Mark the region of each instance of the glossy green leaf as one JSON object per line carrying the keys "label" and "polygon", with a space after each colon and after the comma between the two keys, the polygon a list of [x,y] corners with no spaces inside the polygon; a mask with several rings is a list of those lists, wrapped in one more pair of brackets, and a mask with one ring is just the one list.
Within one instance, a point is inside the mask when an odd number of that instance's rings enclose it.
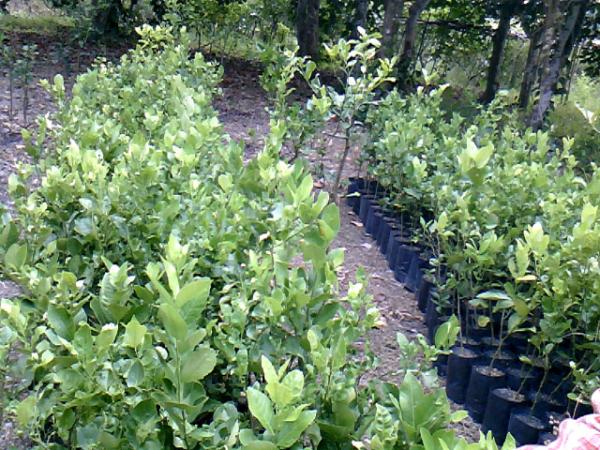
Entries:
{"label": "glossy green leaf", "polygon": [[145,372],[142,363],[137,359],[133,361],[133,363],[127,373],[127,387],[136,387],[140,385],[144,379]]}
{"label": "glossy green leaf", "polygon": [[26,245],[21,245],[14,243],[9,247],[4,256],[4,263],[11,268],[19,269],[26,263],[28,251]]}
{"label": "glossy green leaf", "polygon": [[217,353],[212,349],[208,347],[202,347],[186,355],[181,372],[181,380],[186,383],[193,382],[199,382],[214,370],[217,362]]}
{"label": "glossy green leaf", "polygon": [[313,411],[303,411],[298,418],[298,419],[293,422],[286,422],[281,430],[277,435],[277,445],[282,448],[287,448],[298,442],[300,437],[304,432],[316,418],[316,411],[312,410]]}
{"label": "glossy green leaf", "polygon": [[207,299],[210,292],[211,282],[210,278],[203,278],[191,282],[185,285],[179,292],[175,298],[175,302],[177,307],[181,308],[187,303],[191,301],[202,305],[206,304]]}
{"label": "glossy green leaf", "polygon": [[177,310],[174,305],[163,303],[165,304],[160,305],[158,315],[166,330],[169,335],[176,340],[182,341],[187,337],[188,329],[185,321]]}
{"label": "glossy green leaf", "polygon": [[133,317],[127,325],[125,331],[123,345],[131,348],[136,349],[142,345],[147,332],[147,327],[139,323],[135,316]]}
{"label": "glossy green leaf", "polygon": [[252,414],[260,423],[265,429],[274,434],[273,425],[274,413],[272,404],[268,397],[265,394],[254,388],[248,388],[247,392],[248,404],[249,409]]}
{"label": "glossy green leaf", "polygon": [[48,309],[47,314],[50,326],[59,336],[68,340],[73,339],[75,331],[75,324],[73,319],[70,314],[65,308],[51,305]]}

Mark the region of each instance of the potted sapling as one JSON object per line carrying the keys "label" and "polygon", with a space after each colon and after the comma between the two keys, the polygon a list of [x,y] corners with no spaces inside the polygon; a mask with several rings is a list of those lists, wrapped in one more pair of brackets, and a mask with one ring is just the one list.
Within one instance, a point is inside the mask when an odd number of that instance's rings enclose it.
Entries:
{"label": "potted sapling", "polygon": [[533,334],[530,340],[532,345],[535,349],[543,368],[543,374],[537,389],[532,390],[525,396],[532,405],[526,408],[522,407],[514,410],[511,415],[508,429],[519,444],[529,444],[537,442],[540,434],[551,428],[547,413],[551,411],[558,413],[567,408],[562,406],[560,402],[555,401],[552,397],[543,391],[554,363],[557,347],[563,340],[569,329],[569,322],[560,318],[552,318],[545,316],[539,320],[537,332]]}
{"label": "potted sapling", "polygon": [[[496,435],[500,435],[509,417],[500,418],[493,412],[488,413],[488,409],[494,406],[488,402],[492,395],[506,397],[512,402],[523,400],[520,395],[505,391],[506,383],[506,376],[505,371],[514,360],[513,355],[504,349],[504,344],[511,333],[515,332],[523,321],[523,317],[514,311],[514,302],[504,291],[490,290],[479,294],[470,304],[477,307],[493,305],[491,309],[492,314],[500,314],[500,323],[498,345],[495,350],[485,352],[482,359],[486,364],[475,365],[472,370],[468,386],[466,404],[470,415],[478,422],[484,422],[484,427],[490,430]],[[490,317],[479,316],[478,321],[481,326],[488,326],[491,321]]]}
{"label": "potted sapling", "polygon": [[[530,342],[542,363],[543,373],[539,386],[527,395],[532,407],[525,409],[515,410],[510,420],[509,428],[519,443],[536,443],[540,433],[548,429],[548,412],[552,411],[556,413],[563,412],[566,406],[549,392],[551,370],[557,363],[557,354],[566,337],[570,335],[573,324],[572,319],[563,313],[567,310],[566,306],[572,301],[557,293],[551,296],[545,282],[552,269],[561,258],[552,258],[555,262],[548,265],[550,258],[549,250],[550,236],[544,232],[542,225],[538,221],[524,232],[524,241],[519,241],[517,257],[517,266],[512,265],[511,270],[516,280],[532,281],[536,282],[530,289],[529,315],[534,319],[537,331],[531,335]],[[526,275],[530,252],[533,257],[534,272]],[[559,379],[558,386],[563,383]]]}
{"label": "potted sapling", "polygon": [[585,369],[574,362],[571,362],[571,366],[574,380],[574,386],[572,391],[568,395],[569,402],[568,409],[568,414],[574,418],[578,418],[584,415],[591,414],[593,411],[589,400],[594,391],[600,386],[600,359],[596,358]]}
{"label": "potted sapling", "polygon": [[460,325],[460,331],[458,343],[453,349],[448,358],[448,370],[446,392],[450,399],[459,404],[465,403],[469,379],[472,367],[475,365],[480,355],[478,352],[467,347],[463,327],[463,310],[464,286],[464,281],[457,277],[457,273],[452,273],[449,277],[445,286],[451,293],[452,303],[456,309],[456,311]]}
{"label": "potted sapling", "polygon": [[427,309],[427,302],[430,297],[430,293],[436,284],[443,282],[444,273],[443,272],[444,267],[443,263],[445,256],[443,252],[443,247],[453,235],[453,232],[449,226],[448,216],[445,211],[440,214],[436,220],[429,224],[424,233],[425,246],[429,248],[432,254],[431,261],[432,266],[422,277],[417,293],[417,299],[418,307],[421,312],[426,313]]}

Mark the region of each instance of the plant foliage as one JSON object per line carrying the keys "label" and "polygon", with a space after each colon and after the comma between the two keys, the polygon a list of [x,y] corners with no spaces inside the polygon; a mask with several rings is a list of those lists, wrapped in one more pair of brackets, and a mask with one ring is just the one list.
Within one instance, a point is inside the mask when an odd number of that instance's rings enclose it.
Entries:
{"label": "plant foliage", "polygon": [[[0,301],[0,355],[14,363],[2,365],[3,375],[18,380],[8,410],[38,448],[243,449],[276,449],[421,448],[441,440],[462,449],[467,444],[445,430],[452,417],[443,390],[424,391],[413,372],[408,372],[399,386],[364,388],[359,381],[375,363],[365,338],[379,316],[365,290],[364,273],[341,295],[335,273],[343,261],[343,251],[328,249],[340,227],[338,210],[325,193],[313,194],[313,180],[301,163],[291,166],[278,158],[285,130],[276,121],[262,153],[244,165],[242,147],[227,142],[211,104],[221,71],[198,54],[190,58],[187,36],[168,29],[143,27],[138,47],[115,64],[100,63],[77,80],[69,101],[60,75],[46,86],[57,100],[58,112],[41,119],[38,134],[28,137],[28,150],[37,162],[23,166],[9,182],[17,213],[5,218],[0,237],[2,271],[23,286],[20,298]],[[451,323],[440,333],[439,344],[446,350],[456,333]],[[425,346],[420,352],[431,357],[439,351]]]}

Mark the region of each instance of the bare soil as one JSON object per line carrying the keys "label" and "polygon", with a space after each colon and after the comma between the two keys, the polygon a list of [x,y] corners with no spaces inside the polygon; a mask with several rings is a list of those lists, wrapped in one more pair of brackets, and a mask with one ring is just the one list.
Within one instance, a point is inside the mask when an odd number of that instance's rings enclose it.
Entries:
{"label": "bare soil", "polygon": [[[407,292],[400,283],[396,282],[384,259],[373,240],[367,236],[357,217],[342,203],[341,208],[341,230],[333,246],[345,248],[346,260],[340,272],[340,281],[343,290],[353,280],[359,267],[365,267],[369,280],[368,290],[381,313],[383,319],[381,327],[370,334],[371,343],[379,361],[379,366],[371,377],[397,382],[398,356],[396,334],[401,331],[410,338],[426,332],[422,316],[417,310],[414,295]],[[253,156],[263,147],[265,137],[269,130],[268,101],[259,83],[260,69],[245,62],[224,60],[225,75],[221,86],[223,95],[214,102],[225,131],[233,140],[245,142],[248,159]],[[34,66],[34,85],[30,90],[28,113],[30,117],[52,111],[53,107],[50,97],[37,85],[38,81],[69,70],[65,77],[65,83],[68,89],[73,84],[76,74],[90,65],[98,54],[115,61],[126,49],[125,45],[119,47],[89,46],[83,49],[67,48],[60,42],[53,42],[42,37],[33,35],[20,35],[13,38],[14,45],[35,42],[39,47],[39,58]],[[23,91],[19,85],[14,89],[13,100],[17,114],[9,118],[8,77],[3,73],[0,80],[0,204],[11,205],[7,193],[7,179],[21,161],[28,161],[20,134],[21,127],[31,128],[33,120],[25,124],[22,115],[22,99]],[[316,180],[316,188],[324,187],[337,167],[342,143],[332,139],[324,159],[326,170],[325,179]],[[5,418],[4,423],[0,424],[0,449],[17,448],[27,448],[26,444],[16,436],[13,423]],[[478,427],[469,418],[456,425],[457,433],[471,439],[478,437]],[[20,293],[17,286],[5,280],[0,280],[0,298],[14,297]],[[344,173],[346,177],[356,172],[354,163],[356,152],[355,148]],[[65,64],[64,54],[69,58],[69,64]]]}

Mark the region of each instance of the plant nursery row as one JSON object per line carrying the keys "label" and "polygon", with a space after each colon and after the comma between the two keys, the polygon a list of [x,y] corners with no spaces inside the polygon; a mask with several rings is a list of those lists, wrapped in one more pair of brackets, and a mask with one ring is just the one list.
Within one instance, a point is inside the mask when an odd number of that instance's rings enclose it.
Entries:
{"label": "plant nursery row", "polygon": [[570,141],[554,146],[546,133],[519,130],[512,117],[495,111],[494,104],[468,123],[459,115],[449,116],[440,106],[444,88],[402,98],[391,93],[367,119],[372,139],[362,155],[365,176],[350,179],[347,200],[387,259],[396,279],[415,295],[418,307],[424,314],[431,341],[438,326],[454,314],[460,321],[460,336],[450,355],[434,363],[447,378],[447,396],[457,403],[464,404],[472,418],[501,443],[509,431],[520,445],[552,440],[551,428],[567,414],[577,417],[592,411],[587,400],[600,383],[600,218],[598,208],[600,196],[600,177],[596,167],[582,168],[569,152]]}

